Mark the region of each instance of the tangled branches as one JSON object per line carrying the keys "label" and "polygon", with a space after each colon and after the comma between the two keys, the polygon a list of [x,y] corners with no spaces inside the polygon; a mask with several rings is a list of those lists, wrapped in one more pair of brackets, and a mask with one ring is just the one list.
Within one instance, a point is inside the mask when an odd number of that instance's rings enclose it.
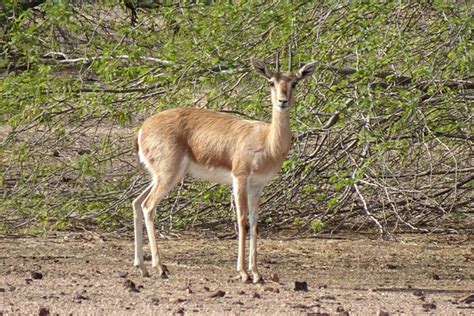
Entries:
{"label": "tangled branches", "polygon": [[[229,4],[187,4],[154,6],[135,16],[131,26],[127,8],[107,3],[89,4],[85,1],[72,1],[67,4],[39,3],[32,8],[15,9],[13,4],[3,5],[0,19],[3,23],[0,97],[2,172],[0,179],[2,199],[1,230],[88,229],[98,226],[103,229],[128,229],[131,221],[130,201],[147,182],[146,176],[138,171],[131,149],[133,130],[147,116],[159,110],[179,106],[205,107],[251,119],[270,120],[270,105],[262,82],[250,75],[249,57],[256,56],[273,60],[276,54],[291,64],[314,60],[319,64],[313,80],[301,87],[293,113],[294,146],[279,177],[266,188],[261,207],[261,223],[269,229],[291,228],[297,232],[315,232],[373,228],[382,235],[394,231],[442,231],[472,227],[472,106],[474,82],[470,70],[472,51],[468,4],[357,4],[352,2],[244,4],[237,8]],[[228,229],[234,223],[229,188],[186,179],[160,206],[157,220],[162,228]]]}

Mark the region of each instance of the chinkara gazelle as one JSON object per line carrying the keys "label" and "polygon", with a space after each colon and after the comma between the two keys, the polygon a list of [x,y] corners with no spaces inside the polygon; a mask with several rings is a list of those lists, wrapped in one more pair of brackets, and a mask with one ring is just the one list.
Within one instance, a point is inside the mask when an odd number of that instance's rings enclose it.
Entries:
{"label": "chinkara gazelle", "polygon": [[315,69],[315,63],[306,64],[293,74],[270,70],[263,61],[252,57],[251,62],[256,72],[268,80],[271,92],[272,110],[271,123],[241,119],[227,114],[196,108],[175,108],[164,111],[147,118],[135,138],[135,147],[140,161],[151,174],[152,182],[133,202],[135,239],[135,252],[134,265],[139,268],[143,276],[149,276],[144,264],[143,251],[143,220],[144,218],[152,256],[152,267],[157,269],[160,277],[166,278],[167,269],[162,263],[157,247],[153,220],[155,208],[171,189],[187,175],[200,179],[214,181],[218,183],[232,185],[237,212],[238,230],[238,250],[237,269],[243,282],[251,280],[244,263],[247,219],[249,221],[250,239],[249,266],[255,284],[263,280],[257,268],[257,224],[259,200],[263,188],[275,175],[280,169],[290,149],[291,139],[289,108],[293,101],[294,89],[298,81],[311,75]]}

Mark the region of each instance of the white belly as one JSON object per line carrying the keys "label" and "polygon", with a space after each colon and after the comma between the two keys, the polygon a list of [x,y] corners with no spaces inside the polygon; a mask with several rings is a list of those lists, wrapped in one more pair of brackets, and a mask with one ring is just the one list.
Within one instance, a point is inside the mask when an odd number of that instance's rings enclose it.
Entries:
{"label": "white belly", "polygon": [[[226,184],[230,185],[233,183],[233,179],[232,174],[230,170],[224,168],[214,167],[205,167],[197,164],[191,161],[188,168],[188,173],[191,177],[202,180],[207,181],[211,181],[222,184]],[[258,174],[251,174],[249,177],[249,185],[253,187],[262,187],[271,181],[274,177],[277,171],[271,171],[273,172]]]}
{"label": "white belly", "polygon": [[227,169],[223,168],[218,168],[220,167],[214,168],[215,167],[209,168],[205,167],[192,162],[190,162],[188,169],[188,174],[193,177],[197,179],[216,182],[222,184],[232,184],[232,178],[231,171]]}

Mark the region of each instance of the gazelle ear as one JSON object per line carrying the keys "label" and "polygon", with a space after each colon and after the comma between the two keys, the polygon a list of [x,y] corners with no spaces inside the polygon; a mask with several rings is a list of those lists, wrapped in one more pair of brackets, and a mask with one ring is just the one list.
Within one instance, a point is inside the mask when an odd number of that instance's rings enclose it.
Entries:
{"label": "gazelle ear", "polygon": [[298,70],[297,75],[297,79],[300,80],[305,78],[306,77],[311,76],[314,72],[316,68],[316,63],[314,62],[305,65]]}
{"label": "gazelle ear", "polygon": [[268,79],[270,79],[273,75],[273,73],[267,66],[264,62],[256,58],[252,57],[251,60],[252,65],[257,73],[263,76]]}

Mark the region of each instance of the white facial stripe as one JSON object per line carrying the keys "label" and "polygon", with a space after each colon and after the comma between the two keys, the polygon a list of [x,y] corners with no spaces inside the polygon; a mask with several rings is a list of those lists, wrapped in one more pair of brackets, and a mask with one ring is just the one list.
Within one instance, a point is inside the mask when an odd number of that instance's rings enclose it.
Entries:
{"label": "white facial stripe", "polygon": [[289,101],[290,94],[291,90],[291,86],[285,81],[280,81],[278,87],[278,100],[281,101]]}

